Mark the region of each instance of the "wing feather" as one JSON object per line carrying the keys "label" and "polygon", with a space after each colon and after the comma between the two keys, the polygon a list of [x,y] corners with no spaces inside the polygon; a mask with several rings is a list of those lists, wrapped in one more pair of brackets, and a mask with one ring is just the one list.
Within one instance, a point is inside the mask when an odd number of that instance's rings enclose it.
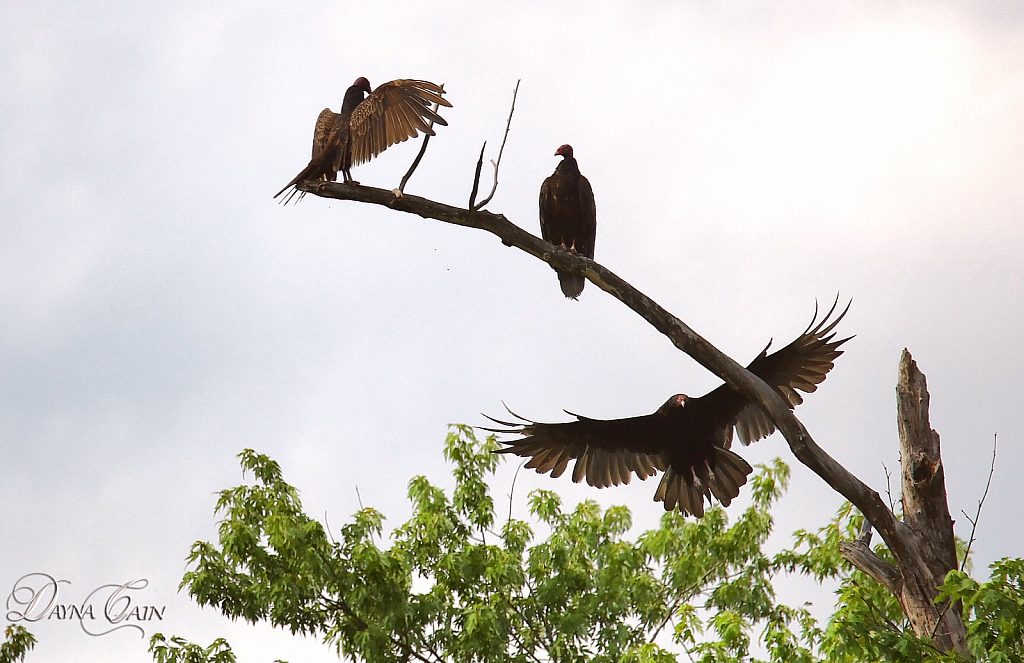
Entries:
{"label": "wing feather", "polygon": [[655,414],[616,420],[601,420],[578,417],[573,421],[557,424],[533,422],[508,411],[521,422],[515,423],[490,417],[486,417],[505,428],[482,428],[493,432],[522,435],[517,439],[500,441],[505,446],[497,453],[509,453],[530,459],[524,467],[557,477],[564,472],[570,459],[575,461],[572,477],[574,482],[585,481],[596,488],[630,483],[633,474],[644,480],[667,467],[667,461],[662,453],[660,438],[663,434],[661,417]]}
{"label": "wing feather", "polygon": [[580,194],[583,217],[582,221],[583,225],[582,231],[577,239],[576,248],[579,253],[591,259],[595,257],[596,227],[596,204],[592,188],[586,177],[580,175]]}
{"label": "wing feather", "polygon": [[339,114],[334,112],[329,108],[324,108],[318,117],[314,131],[312,146],[311,158],[314,158],[326,148],[331,131],[335,121]]}
{"label": "wing feather", "polygon": [[[786,399],[791,409],[804,402],[800,392],[813,393],[834,366],[834,360],[844,352],[839,347],[853,336],[836,339],[834,329],[849,310],[849,304],[833,319],[838,303],[838,295],[831,308],[819,321],[817,306],[811,322],[801,335],[784,347],[768,355],[771,343],[746,367]],[[759,405],[753,403],[727,385],[723,385],[704,396],[689,400],[688,408],[705,408],[719,427],[734,427],[741,443],[745,445],[767,437],[775,431],[775,424]]]}
{"label": "wing feather", "polygon": [[539,199],[541,234],[544,241],[552,242],[552,233],[551,228],[554,190],[554,175],[546,178],[543,182],[541,187]]}
{"label": "wing feather", "polygon": [[430,135],[435,135],[431,123],[446,125],[446,121],[430,107],[435,103],[440,106],[451,107],[451,103],[443,98],[444,91],[442,87],[426,81],[407,79],[399,79],[381,85],[368,95],[352,112],[350,122],[352,137],[352,166],[366,162],[391,146],[417,136],[420,132]]}

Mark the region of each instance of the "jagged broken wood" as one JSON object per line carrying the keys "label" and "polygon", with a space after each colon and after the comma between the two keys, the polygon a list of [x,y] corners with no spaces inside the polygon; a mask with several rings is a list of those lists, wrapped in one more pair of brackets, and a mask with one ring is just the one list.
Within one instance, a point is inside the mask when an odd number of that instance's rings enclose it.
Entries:
{"label": "jagged broken wood", "polygon": [[[582,275],[596,286],[618,299],[664,335],[678,348],[746,397],[764,408],[786,440],[795,457],[855,506],[879,533],[899,564],[898,570],[875,556],[865,542],[845,544],[846,558],[900,596],[905,607],[914,606],[907,614],[918,634],[927,636],[941,620],[948,626],[936,636],[947,640],[936,642],[940,649],[967,653],[959,612],[951,610],[940,611],[928,602],[938,594],[937,587],[944,575],[936,575],[925,561],[925,557],[948,562],[944,536],[936,549],[924,554],[923,547],[928,545],[917,531],[917,521],[903,522],[896,517],[877,492],[861,481],[816,444],[807,430],[790,409],[785,399],[639,290],[594,260],[552,245],[517,226],[500,214],[451,206],[414,195],[396,196],[388,190],[333,182],[306,181],[298,184],[297,188],[321,197],[375,204],[425,218],[490,232],[508,246],[514,246],[560,270]],[[923,456],[915,467],[924,469],[929,461]],[[922,505],[923,512],[929,517],[933,509]],[[919,418],[912,421],[915,430],[922,425]],[[927,396],[923,426],[927,426]],[[933,476],[923,477],[929,485]],[[904,361],[911,361],[905,352]],[[944,488],[942,504],[945,509]]]}
{"label": "jagged broken wood", "polygon": [[953,523],[948,510],[938,434],[930,427],[928,410],[929,400],[925,377],[905,348],[901,357],[897,387],[898,422],[900,438],[903,515],[900,535],[893,544],[886,542],[896,561],[894,565],[878,556],[862,541],[840,543],[840,552],[846,560],[882,584],[899,600],[915,631],[919,636],[933,638],[938,649],[966,654],[966,635],[958,606],[935,605],[934,600],[947,573],[957,568]]}

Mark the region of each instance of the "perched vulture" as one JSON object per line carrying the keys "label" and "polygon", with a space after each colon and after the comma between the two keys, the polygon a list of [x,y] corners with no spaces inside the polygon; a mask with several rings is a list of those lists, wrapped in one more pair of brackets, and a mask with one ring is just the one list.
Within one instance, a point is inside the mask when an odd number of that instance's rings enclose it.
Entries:
{"label": "perched vulture", "polygon": [[[507,429],[485,429],[493,432],[521,434],[522,438],[501,442],[507,446],[498,451],[531,458],[525,466],[556,478],[562,475],[570,460],[575,460],[572,476],[574,483],[586,478],[588,484],[598,488],[629,483],[633,472],[642,480],[659,472],[665,472],[653,498],[664,503],[666,512],[678,507],[681,512],[699,517],[704,516],[704,498],[715,498],[727,507],[753,470],[745,460],[730,450],[734,428],[743,445],[768,437],[776,428],[762,408],[725,384],[703,396],[694,398],[681,394],[674,395],[652,414],[616,420],[597,420],[570,413],[577,421],[554,424],[533,422],[508,411],[522,422],[513,423],[491,419]],[[834,329],[846,312],[829,322],[836,305],[817,323],[817,310],[810,326],[796,340],[774,353],[766,354],[770,344],[747,367],[787,400],[791,409],[803,401],[797,390],[810,393],[823,381],[841,352],[838,348],[850,338],[834,340]]]}
{"label": "perched vulture", "polygon": [[[564,157],[552,175],[545,179],[541,186],[539,200],[542,238],[557,246],[572,250],[593,260],[596,231],[596,208],[594,196],[590,183],[580,172],[571,146],[566,144],[556,150],[555,155]],[[558,270],[558,277],[563,294],[568,298],[577,299],[584,288],[585,277]]]}
{"label": "perched vulture", "polygon": [[[430,122],[446,126],[447,122],[432,108],[433,103],[450,108],[450,103],[441,96],[445,93],[442,87],[426,81],[402,79],[385,83],[372,92],[367,78],[360,77],[346,91],[340,113],[335,113],[326,107],[320,114],[315,127],[311,161],[293,180],[274,196],[276,198],[299,182],[305,180],[335,181],[339,170],[343,172],[345,182],[356,184],[349,173],[351,167],[368,161],[392,145],[417,136],[419,131],[429,135],[435,135]],[[291,200],[294,191],[284,201]],[[364,100],[364,93],[370,94]]]}

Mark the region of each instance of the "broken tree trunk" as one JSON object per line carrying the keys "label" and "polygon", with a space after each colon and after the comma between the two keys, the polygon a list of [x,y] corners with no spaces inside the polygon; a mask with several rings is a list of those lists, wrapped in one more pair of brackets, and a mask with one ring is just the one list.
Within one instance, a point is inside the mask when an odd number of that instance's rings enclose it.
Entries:
{"label": "broken tree trunk", "polygon": [[948,510],[938,434],[930,427],[928,411],[929,401],[925,377],[905,348],[900,361],[897,389],[898,419],[901,458],[903,515],[899,528],[898,545],[889,545],[896,561],[895,566],[875,555],[867,544],[866,538],[841,544],[841,553],[846,560],[884,585],[900,602],[917,636],[933,638],[937,649],[967,655],[966,636],[959,605],[935,604],[934,600],[947,573],[957,568],[953,523]]}

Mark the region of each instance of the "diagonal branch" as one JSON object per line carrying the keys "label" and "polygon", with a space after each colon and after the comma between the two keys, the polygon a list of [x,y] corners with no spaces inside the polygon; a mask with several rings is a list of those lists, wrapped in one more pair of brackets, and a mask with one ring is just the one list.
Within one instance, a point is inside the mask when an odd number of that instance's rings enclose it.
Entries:
{"label": "diagonal branch", "polygon": [[881,584],[891,593],[895,596],[899,596],[902,589],[903,579],[899,571],[888,562],[874,553],[866,542],[861,540],[841,541],[839,545],[840,553],[843,558]]}
{"label": "diagonal branch", "polygon": [[399,199],[389,191],[363,186],[353,186],[342,183],[305,181],[298,184],[298,188],[322,197],[376,204],[429,219],[487,231],[499,237],[505,245],[514,246],[560,270],[582,275],[626,305],[668,338],[678,348],[739,392],[765,409],[787,441],[796,458],[857,507],[869,520],[899,560],[913,554],[905,533],[906,527],[895,518],[878,493],[862,482],[817,445],[803,425],[795,416],[784,399],[762,381],[697,334],[684,323],[630,284],[600,264],[576,253],[554,246],[511,223],[502,215],[482,210],[463,209],[409,194]]}

